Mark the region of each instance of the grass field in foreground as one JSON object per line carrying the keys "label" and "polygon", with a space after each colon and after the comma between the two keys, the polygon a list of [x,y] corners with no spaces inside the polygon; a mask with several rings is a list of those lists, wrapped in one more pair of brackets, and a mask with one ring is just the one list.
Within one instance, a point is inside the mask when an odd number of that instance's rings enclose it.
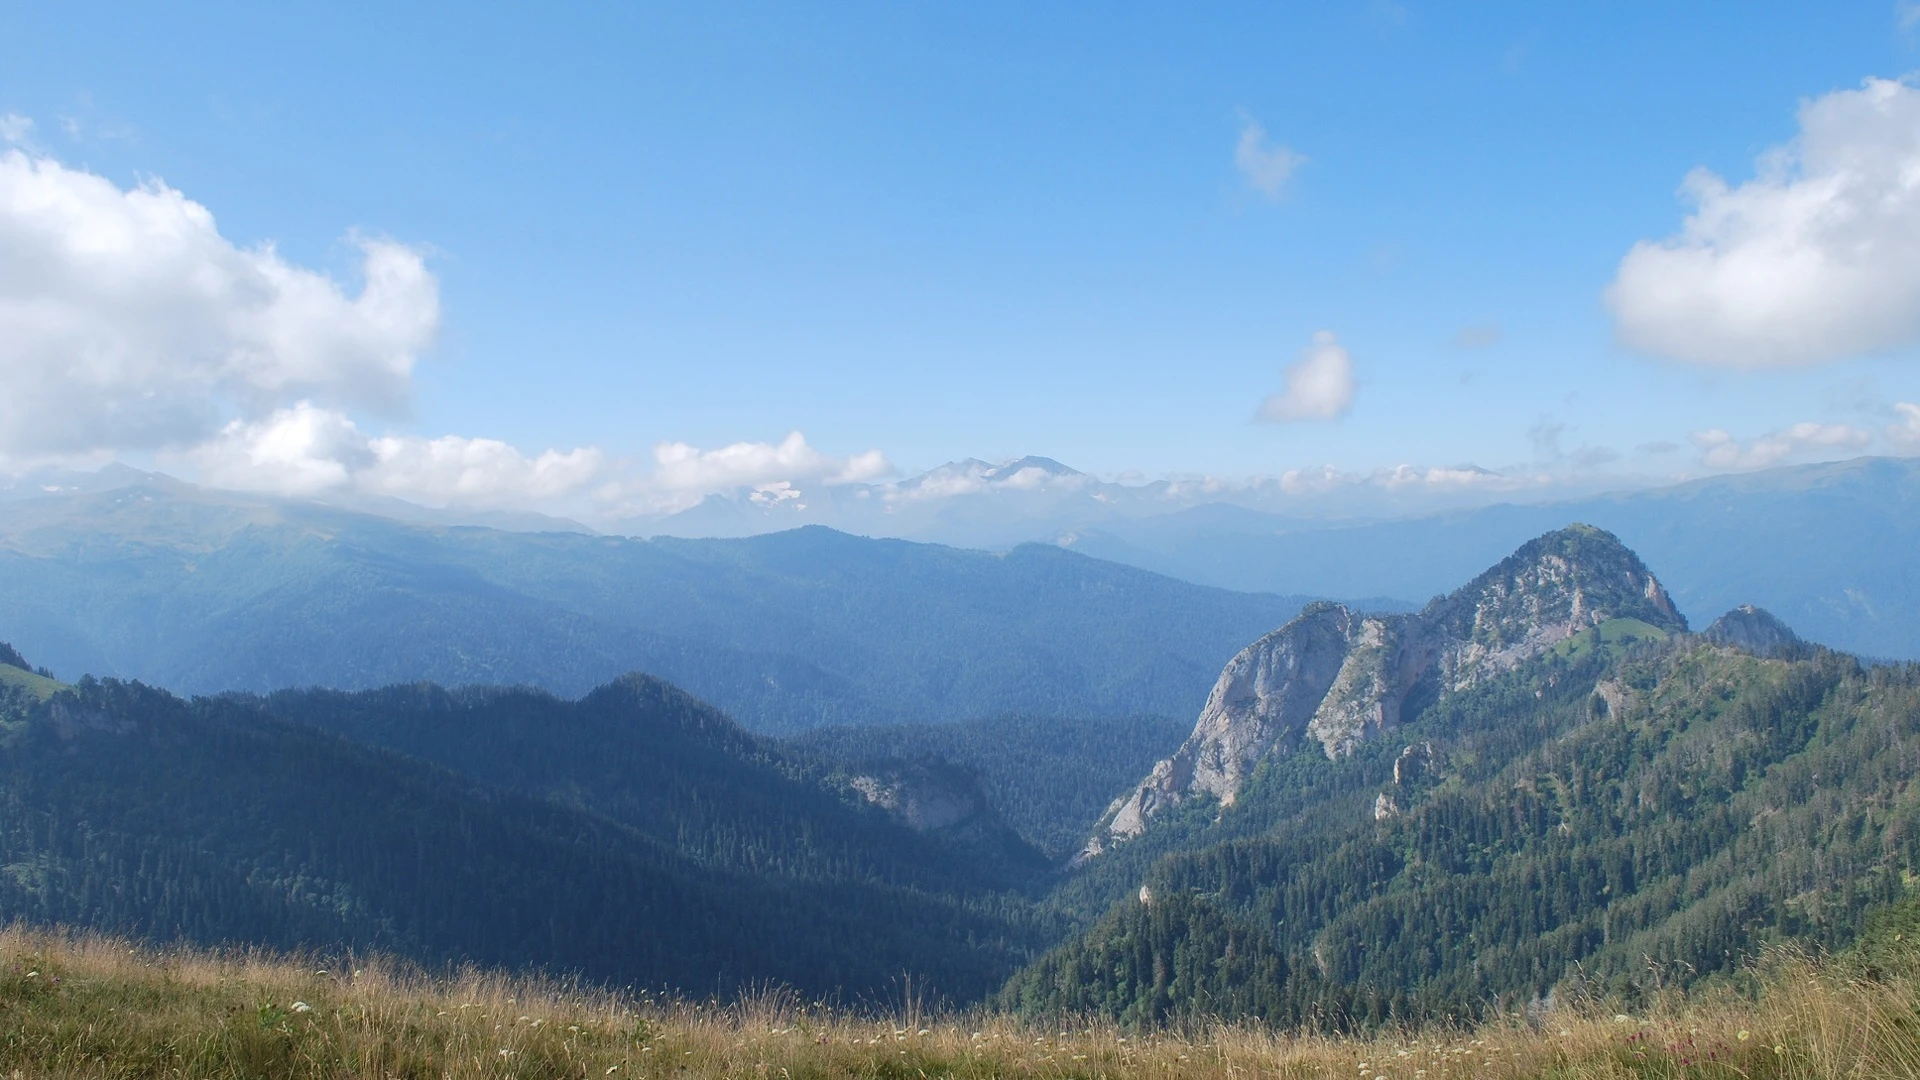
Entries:
{"label": "grass field in foreground", "polygon": [[581,991],[536,981],[480,973],[435,980],[376,962],[343,971],[264,954],[149,950],[111,939],[11,928],[0,932],[0,1077],[252,1078],[259,1077],[779,1077],[965,1078],[982,1077],[1232,1078],[1731,1077],[1920,1077],[1920,987],[1906,977],[1862,978],[1791,955],[1774,958],[1757,999],[1679,1000],[1639,1017],[1576,1009],[1469,1029],[1390,1032],[1359,1038],[1286,1035],[1238,1025],[1142,1034],[1085,1022],[1043,1026],[995,1015],[858,1017],[805,1008],[776,994],[729,1006],[700,1005]]}

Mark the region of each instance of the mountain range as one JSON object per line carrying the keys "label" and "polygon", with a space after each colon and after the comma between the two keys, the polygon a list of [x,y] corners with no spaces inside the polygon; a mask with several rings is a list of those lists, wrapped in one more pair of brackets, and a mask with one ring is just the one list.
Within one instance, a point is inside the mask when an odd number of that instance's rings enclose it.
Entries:
{"label": "mountain range", "polygon": [[1419,611],[1380,613],[1321,601],[1242,641],[1184,727],[1149,717],[1002,716],[943,725],[817,726],[784,742],[763,737],[657,677],[625,675],[571,700],[534,688],[299,690],[189,698],[110,678],[58,683],[9,646],[0,674],[0,915],[172,940],[387,949],[432,964],[475,960],[706,995],[777,981],[832,1000],[877,1001],[912,981],[956,1003],[989,1001],[1038,1016],[1096,1013],[1134,1025],[1223,1016],[1336,1028],[1539,1007],[1576,990],[1633,1007],[1673,986],[1726,978],[1770,942],[1843,946],[1920,871],[1920,668],[1870,663],[1808,643],[1764,609],[1744,604],[1695,634],[1649,565],[1606,530],[1578,524],[1543,534]]}
{"label": "mountain range", "polygon": [[0,621],[21,649],[56,672],[132,678],[188,694],[308,686],[359,689],[422,679],[447,684],[527,684],[574,696],[634,669],[672,680],[758,731],[792,731],[819,724],[947,721],[1007,714],[1074,716],[1182,715],[1197,709],[1218,666],[1249,638],[1291,615],[1307,599],[1206,588],[1041,544],[995,553],[855,537],[818,527],[738,540],[640,539],[406,522],[326,505],[206,490],[156,475],[124,471],[73,491],[27,492],[0,504]]}
{"label": "mountain range", "polygon": [[855,532],[994,549],[1038,541],[1192,582],[1244,591],[1343,598],[1397,598],[1408,608],[1455,586],[1527,539],[1571,521],[1584,521],[1614,533],[1661,568],[1679,609],[1707,621],[1736,604],[1753,603],[1773,611],[1812,639],[1865,655],[1920,659],[1920,580],[1902,553],[1920,542],[1920,458],[1876,458],[1783,467],[1617,491],[1511,484],[1498,474],[1458,469],[1457,483],[1435,487],[1416,474],[1336,486],[1346,495],[1290,491],[1282,480],[1233,486],[1181,480],[1128,485],[1102,481],[1047,458],[1029,457],[997,465],[963,460],[892,485],[821,489],[800,500],[754,502],[751,493],[715,497],[676,517],[633,524],[635,528],[699,535],[746,535],[816,522]]}

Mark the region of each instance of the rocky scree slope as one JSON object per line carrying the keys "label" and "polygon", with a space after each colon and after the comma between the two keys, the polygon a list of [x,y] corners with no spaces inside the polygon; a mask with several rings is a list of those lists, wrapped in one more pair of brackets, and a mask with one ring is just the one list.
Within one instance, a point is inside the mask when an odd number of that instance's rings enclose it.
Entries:
{"label": "rocky scree slope", "polygon": [[1314,603],[1288,624],[1243,649],[1223,670],[1185,744],[1110,808],[1075,862],[1082,862],[1142,833],[1157,813],[1195,795],[1210,795],[1231,806],[1256,764],[1277,748],[1289,749],[1306,737],[1317,741],[1330,759],[1346,756],[1362,741],[1399,724],[1410,705],[1462,691],[1542,654],[1588,628],[1616,620],[1635,620],[1663,633],[1688,629],[1664,588],[1637,556],[1609,532],[1577,523],[1532,540],[1470,583],[1411,614],[1365,614],[1336,603]]}

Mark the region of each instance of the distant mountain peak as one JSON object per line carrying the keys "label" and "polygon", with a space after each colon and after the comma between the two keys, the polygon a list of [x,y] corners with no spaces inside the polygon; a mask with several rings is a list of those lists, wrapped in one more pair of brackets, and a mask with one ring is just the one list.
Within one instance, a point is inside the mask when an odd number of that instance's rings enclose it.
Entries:
{"label": "distant mountain peak", "polygon": [[1688,628],[1667,593],[1641,560],[1610,532],[1576,523],[1535,538],[1472,581],[1413,614],[1363,614],[1336,603],[1311,603],[1292,621],[1244,649],[1224,669],[1185,744],[1108,812],[1080,859],[1096,856],[1109,844],[1139,835],[1158,812],[1195,794],[1209,794],[1230,806],[1259,762],[1276,749],[1312,738],[1334,759],[1401,722],[1403,708],[1418,686],[1443,694],[1459,692],[1539,656],[1581,632],[1616,619],[1631,619],[1672,634]]}
{"label": "distant mountain peak", "polygon": [[1035,470],[1049,477],[1077,477],[1087,475],[1050,458],[1030,455],[1003,463],[988,470],[987,477],[992,480],[1010,479],[1028,470]]}
{"label": "distant mountain peak", "polygon": [[1707,628],[1700,636],[1717,645],[1738,649],[1763,658],[1777,657],[1802,647],[1805,643],[1787,624],[1764,609],[1746,603],[1728,611]]}

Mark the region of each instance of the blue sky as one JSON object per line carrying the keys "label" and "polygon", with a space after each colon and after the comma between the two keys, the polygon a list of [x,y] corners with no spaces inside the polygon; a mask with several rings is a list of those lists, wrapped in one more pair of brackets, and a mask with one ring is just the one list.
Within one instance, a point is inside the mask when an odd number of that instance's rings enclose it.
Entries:
{"label": "blue sky", "polygon": [[[626,505],[671,473],[663,442],[693,454],[750,444],[675,490],[773,479],[782,467],[841,478],[917,470],[958,458],[1046,454],[1102,475],[1247,477],[1328,464],[1358,473],[1403,464],[1645,479],[1827,456],[1916,450],[1920,292],[1900,260],[1809,280],[1820,310],[1732,320],[1717,337],[1693,309],[1653,311],[1669,293],[1770,309],[1769,293],[1723,295],[1734,273],[1649,262],[1631,318],[1606,300],[1630,250],[1680,233],[1689,171],[1711,169],[1739,194],[1764,156],[1802,136],[1802,106],[1920,69],[1913,13],[1892,4],[1579,5],[1359,3],[1315,5],[610,5],[602,7],[10,5],[0,39],[0,105],[19,155],[128,190],[156,184],[210,211],[226,244],[330,277],[351,303],[373,243],[419,258],[407,303],[432,304],[430,327],[390,331],[385,360],[301,358],[299,379],[234,378],[223,360],[143,394],[203,395],[206,409],[180,404],[142,440],[52,431],[43,417],[82,395],[57,381],[61,343],[0,360],[41,367],[42,420],[0,413],[0,442],[15,463],[107,456],[172,463],[241,485],[281,460],[254,436],[307,407],[288,490],[307,491],[380,464],[387,490],[433,502],[464,497],[389,460],[443,438],[498,440],[525,475],[466,495],[510,503],[598,489]],[[1272,405],[1321,333],[1338,352],[1339,378],[1302,409]],[[1863,134],[1843,116],[1823,128],[1898,163],[1910,114],[1896,109]],[[20,244],[0,290],[37,274]],[[535,480],[538,454],[590,450]],[[1751,334],[1801,341],[1758,360]],[[1852,337],[1820,322],[1821,311],[1868,328]],[[802,431],[807,460],[769,448]],[[1734,207],[1749,232],[1775,219]]]}

